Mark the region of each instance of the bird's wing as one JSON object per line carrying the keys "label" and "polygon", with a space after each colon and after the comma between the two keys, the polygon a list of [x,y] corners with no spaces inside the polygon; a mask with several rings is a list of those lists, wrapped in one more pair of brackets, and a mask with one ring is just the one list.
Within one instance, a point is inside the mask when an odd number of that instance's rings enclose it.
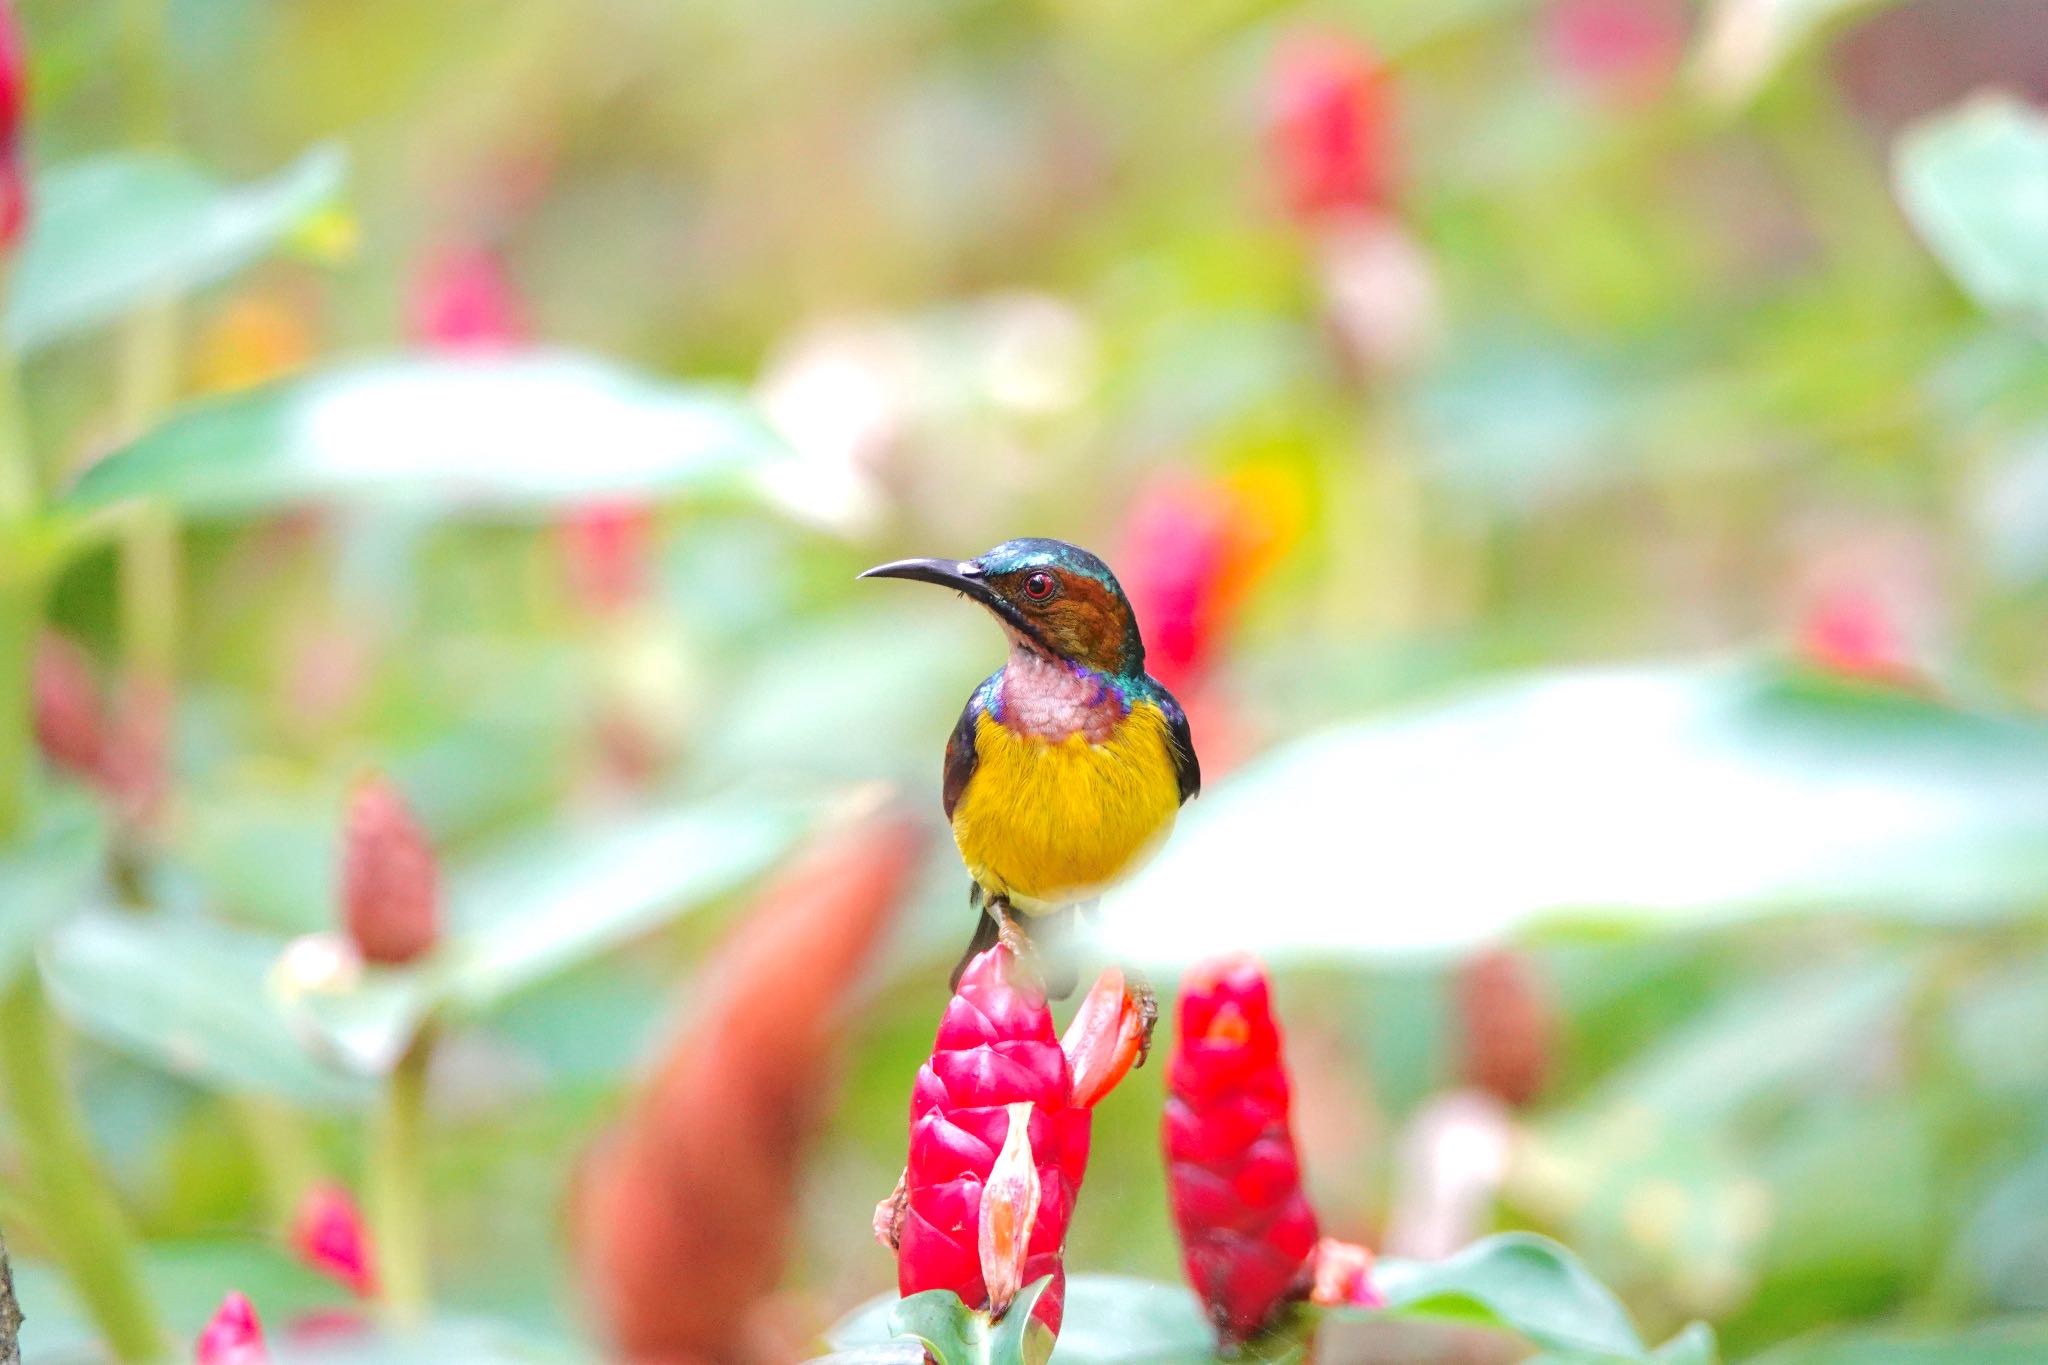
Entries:
{"label": "bird's wing", "polygon": [[978,763],[977,730],[979,718],[985,711],[982,689],[978,688],[966,704],[949,738],[945,753],[942,790],[944,812],[949,820]]}
{"label": "bird's wing", "polygon": [[1189,722],[1183,708],[1163,687],[1157,690],[1157,702],[1167,720],[1181,804],[1198,795],[1201,787],[1201,775],[1199,761],[1194,748]]}

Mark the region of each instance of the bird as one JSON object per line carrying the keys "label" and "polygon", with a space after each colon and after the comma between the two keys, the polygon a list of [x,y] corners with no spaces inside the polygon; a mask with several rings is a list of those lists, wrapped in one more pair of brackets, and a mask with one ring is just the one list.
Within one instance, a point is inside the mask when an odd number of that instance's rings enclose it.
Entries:
{"label": "bird", "polygon": [[[955,988],[969,961],[992,945],[1029,937],[1015,917],[1040,924],[1090,905],[1104,889],[1132,872],[1165,841],[1182,806],[1200,792],[1201,773],[1186,712],[1173,694],[1145,671],[1145,648],[1133,608],[1109,567],[1096,555],[1059,539],[1030,537],[1008,540],[969,560],[903,559],[868,568],[860,577],[907,579],[953,589],[991,613],[1008,641],[1008,658],[971,693],[945,746],[942,804],[971,883],[970,904],[981,911],[973,937],[951,977]],[[1047,973],[1048,994],[1061,999],[1074,988],[1070,966],[1059,979]]]}

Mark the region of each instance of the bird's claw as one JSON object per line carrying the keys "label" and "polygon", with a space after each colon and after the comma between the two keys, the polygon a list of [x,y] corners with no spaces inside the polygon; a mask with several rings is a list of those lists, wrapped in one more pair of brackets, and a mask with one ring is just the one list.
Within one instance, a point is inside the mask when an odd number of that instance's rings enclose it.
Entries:
{"label": "bird's claw", "polygon": [[1134,1068],[1143,1066],[1148,1059],[1159,1014],[1157,994],[1148,979],[1133,972],[1127,974],[1128,989],[1140,1020],[1140,1039]]}

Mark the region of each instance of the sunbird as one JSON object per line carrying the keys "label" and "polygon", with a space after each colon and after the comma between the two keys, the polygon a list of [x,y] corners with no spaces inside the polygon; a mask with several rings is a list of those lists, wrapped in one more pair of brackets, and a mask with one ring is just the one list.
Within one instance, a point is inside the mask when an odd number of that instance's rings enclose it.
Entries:
{"label": "sunbird", "polygon": [[[1034,919],[1088,904],[1155,850],[1171,830],[1180,807],[1200,791],[1200,771],[1186,714],[1172,694],[1146,672],[1144,645],[1132,607],[1108,566],[1097,555],[1048,537],[1005,541],[972,560],[904,559],[869,568],[861,577],[903,578],[951,588],[991,611],[1009,643],[1008,660],[972,692],[946,745],[942,789],[944,809],[972,883],[969,902],[981,911],[973,937],[952,975],[954,988],[973,956],[1020,931],[1010,912]],[[1072,991],[1071,967],[1050,993],[1061,997]]]}

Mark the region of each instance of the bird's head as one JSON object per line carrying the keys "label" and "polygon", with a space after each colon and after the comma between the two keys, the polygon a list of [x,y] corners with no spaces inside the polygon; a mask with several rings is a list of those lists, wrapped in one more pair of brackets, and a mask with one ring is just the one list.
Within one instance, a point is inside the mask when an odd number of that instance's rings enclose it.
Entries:
{"label": "bird's head", "polygon": [[861,577],[892,577],[932,583],[954,589],[991,610],[1014,643],[1109,675],[1132,675],[1144,670],[1144,649],[1132,607],[1107,565],[1098,557],[1072,544],[1046,537],[1009,540],[971,560],[911,559],[896,561],[867,570]]}

